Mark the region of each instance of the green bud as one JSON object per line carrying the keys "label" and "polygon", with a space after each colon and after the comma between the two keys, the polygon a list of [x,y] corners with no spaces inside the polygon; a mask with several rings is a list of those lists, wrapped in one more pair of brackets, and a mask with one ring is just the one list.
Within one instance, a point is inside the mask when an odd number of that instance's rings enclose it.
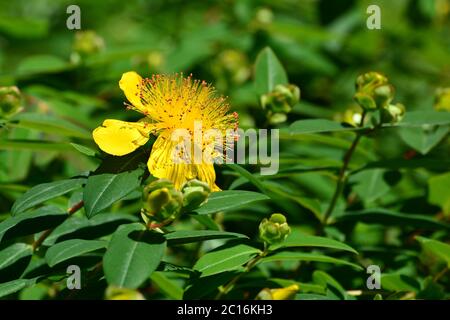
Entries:
{"label": "green bud", "polygon": [[259,226],[259,231],[260,237],[265,243],[272,244],[282,242],[290,233],[290,228],[284,215],[277,213],[271,215],[270,219],[264,218]]}
{"label": "green bud", "polygon": [[374,99],[376,104],[379,108],[388,106],[391,101],[393,100],[394,96],[394,89],[392,85],[380,85],[374,89]]}
{"label": "green bud", "polygon": [[99,36],[96,32],[89,30],[85,31],[80,31],[76,32],[73,47],[75,52],[81,55],[88,55],[100,52],[104,49],[104,42],[103,38]]}
{"label": "green bud", "polygon": [[436,90],[434,108],[438,111],[450,111],[450,88],[439,88]]}
{"label": "green bud", "polygon": [[372,111],[376,109],[380,109],[388,106],[394,97],[394,87],[388,83],[388,79],[383,75],[379,73],[375,72],[368,72],[357,77],[356,82],[356,92],[354,96],[354,100],[364,109],[367,111]]}
{"label": "green bud", "polygon": [[0,116],[7,117],[11,116],[15,114],[20,111],[22,104],[22,98],[21,94],[19,90],[16,86],[10,86],[6,87],[0,87]]}
{"label": "green bud", "polygon": [[402,120],[403,117],[405,113],[405,108],[402,104],[398,103],[395,105],[389,105],[385,108],[382,109],[382,113],[381,115],[383,124],[384,123],[396,123]]}
{"label": "green bud", "polygon": [[194,179],[189,181],[182,187],[183,199],[183,206],[185,210],[190,211],[195,209],[206,202],[211,191],[210,187],[207,183]]}
{"label": "green bud", "polygon": [[262,95],[260,99],[262,107],[273,113],[289,113],[292,109],[292,107],[300,101],[300,90],[297,86],[290,84],[285,85],[277,85],[272,92]]}
{"label": "green bud", "polygon": [[180,215],[183,204],[183,196],[181,192],[175,189],[172,181],[161,179],[151,183],[144,188],[143,193],[143,206],[141,212],[146,223],[151,225],[152,223],[166,225],[171,223]]}
{"label": "green bud", "polygon": [[272,124],[277,124],[285,122],[287,119],[287,115],[283,113],[274,113],[276,114],[271,114],[269,117],[269,122]]}
{"label": "green bud", "polygon": [[359,92],[358,92],[354,95],[354,99],[363,109],[368,110],[375,110],[377,107],[376,103],[373,98],[369,95],[365,93]]}
{"label": "green bud", "polygon": [[369,72],[362,74],[357,77],[355,85],[357,91],[371,91],[374,87],[389,83],[388,82],[388,78],[383,75],[377,72]]}

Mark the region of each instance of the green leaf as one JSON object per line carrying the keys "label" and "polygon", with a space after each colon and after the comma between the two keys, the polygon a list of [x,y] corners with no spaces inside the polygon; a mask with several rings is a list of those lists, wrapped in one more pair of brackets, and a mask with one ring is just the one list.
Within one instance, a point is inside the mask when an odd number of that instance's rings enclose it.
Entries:
{"label": "green leaf", "polygon": [[41,18],[37,18],[27,15],[22,17],[15,15],[2,14],[0,20],[0,29],[3,34],[9,35],[9,36],[21,40],[15,40],[17,41],[31,39],[42,39],[48,34],[49,24],[47,19],[43,17]]}
{"label": "green leaf", "polygon": [[295,300],[340,300],[337,298],[324,295],[304,293],[300,293],[302,294],[296,294],[295,296]]}
{"label": "green leaf", "polygon": [[43,73],[52,73],[64,71],[70,67],[70,65],[59,57],[50,55],[36,55],[23,59],[17,69],[17,74],[22,76],[23,75],[29,75]]}
{"label": "green leaf", "polygon": [[405,143],[419,152],[424,155],[431,151],[431,149],[437,145],[449,132],[449,128],[446,126],[437,126],[435,127],[422,129],[422,128],[407,127],[401,128],[399,132],[401,137]]}
{"label": "green leaf", "polygon": [[88,130],[77,125],[71,122],[51,115],[34,113],[20,113],[13,117],[11,121],[11,125],[23,128],[32,129],[52,134],[86,139],[91,139],[91,134]]}
{"label": "green leaf", "polygon": [[63,143],[29,140],[20,140],[16,139],[12,140],[8,140],[0,139],[0,150],[20,150],[43,151],[51,151],[66,152],[70,152],[74,150],[72,149],[68,143]]}
{"label": "green leaf", "polygon": [[226,211],[246,206],[255,202],[269,199],[269,197],[263,194],[249,191],[233,190],[225,191],[212,193],[209,197],[207,203],[203,205],[199,208],[195,210],[196,213],[201,214],[208,214],[215,213],[221,211]]}
{"label": "green leaf", "polygon": [[196,263],[192,269],[196,270],[200,272],[202,277],[208,276],[227,271],[235,270],[239,268],[249,261],[259,253],[261,252],[259,249],[245,244],[239,244],[231,246],[226,245],[209,252],[202,256]]}
{"label": "green leaf", "polygon": [[237,272],[229,271],[231,272],[225,272],[205,277],[194,278],[193,282],[186,287],[183,297],[183,299],[188,300],[201,299],[210,294],[216,291],[221,286],[229,282],[232,278],[236,276]]}
{"label": "green leaf", "polygon": [[0,224],[0,242],[17,237],[33,234],[42,231],[53,228],[62,223],[67,217],[67,212],[53,206],[46,206],[36,210],[27,212],[7,219]]}
{"label": "green leaf", "polygon": [[48,200],[65,194],[79,188],[86,182],[86,178],[79,178],[73,179],[64,180],[41,184],[33,187],[20,197],[14,204],[11,210],[12,215],[16,215],[25,211],[28,209],[33,207]]}
{"label": "green leaf", "polygon": [[339,299],[341,299],[348,300],[349,296],[346,292],[345,290],[339,282],[326,272],[320,270],[316,270],[313,274],[313,281],[326,288],[327,288],[327,296],[335,297]]}
{"label": "green leaf", "polygon": [[258,96],[271,92],[277,84],[287,84],[288,82],[287,74],[282,65],[270,47],[266,47],[259,53],[256,59],[255,66],[255,86],[256,92]]}
{"label": "green leaf", "polygon": [[96,157],[98,152],[88,147],[75,143],[70,143],[76,150],[85,155],[91,157]]}
{"label": "green leaf", "polygon": [[420,289],[420,283],[415,279],[411,277],[405,275],[399,274],[387,274],[383,273],[381,276],[381,285],[384,290],[395,291],[399,292],[402,291],[407,291],[418,292]]}
{"label": "green leaf", "polygon": [[427,111],[410,111],[406,112],[405,117],[398,125],[403,127],[410,126],[415,126],[415,127],[419,126],[444,125],[450,124],[450,112],[441,112],[429,110]]}
{"label": "green leaf", "polygon": [[366,210],[347,212],[339,216],[336,216],[336,223],[349,222],[357,222],[372,223],[384,225],[397,226],[403,227],[408,226],[429,229],[450,229],[450,225],[445,223],[434,220],[432,217],[424,215],[402,213],[379,208],[366,209]]}
{"label": "green leaf", "polygon": [[208,230],[181,230],[165,234],[165,237],[167,241],[168,245],[176,245],[197,242],[215,239],[220,239],[243,238],[249,238],[242,234],[222,231]]}
{"label": "green leaf", "polygon": [[203,225],[205,227],[210,230],[220,231],[222,229],[221,228],[214,220],[211,216],[207,215],[202,215],[194,214],[190,216],[199,223]]}
{"label": "green leaf", "polygon": [[276,250],[284,248],[301,247],[320,247],[341,250],[348,251],[357,254],[359,253],[356,250],[349,246],[341,242],[331,239],[323,237],[309,235],[302,233],[297,230],[293,230],[291,234],[281,243],[272,245],[268,248],[271,250]]}
{"label": "green leaf", "polygon": [[109,206],[123,198],[139,187],[142,176],[144,172],[142,168],[138,168],[138,169],[117,174],[102,174],[91,176],[87,180],[83,195],[84,204],[87,217],[90,218]]}
{"label": "green leaf", "polygon": [[314,253],[294,252],[286,252],[282,251],[274,254],[269,255],[265,257],[261,260],[261,264],[262,263],[277,261],[303,261],[322,262],[327,263],[347,265],[359,270],[363,269],[362,267],[353,263],[340,259],[324,255]]}
{"label": "green leaf", "polygon": [[444,215],[450,215],[450,172],[432,177],[428,180],[429,191],[428,196],[428,201],[433,204],[440,206],[443,211]]}
{"label": "green leaf", "polygon": [[[307,119],[303,120],[298,120],[292,123],[289,127],[289,131],[291,135],[302,134],[321,133],[326,132],[347,131],[349,130],[354,131],[370,128],[368,127],[354,127],[346,123],[343,123],[326,119]],[[396,124],[388,124],[383,126],[383,128],[402,127],[423,127],[429,129],[430,126],[435,125],[445,125],[450,123],[450,117],[448,113],[442,112],[430,112],[408,112],[400,123]],[[417,128],[411,132],[418,132]],[[445,130],[442,129],[436,129],[441,132]]]}
{"label": "green leaf", "polygon": [[443,159],[429,159],[425,158],[419,159],[412,159],[392,158],[392,159],[370,162],[361,168],[356,170],[352,172],[354,174],[360,171],[373,168],[396,169],[409,169],[424,168],[433,170],[444,171],[450,167],[450,161]]}
{"label": "green leaf", "polygon": [[352,189],[358,196],[366,202],[372,202],[379,198],[389,191],[390,189],[389,185],[384,181],[383,176],[386,170],[380,169],[370,169],[355,174],[350,177],[349,182],[354,185]]}
{"label": "green leaf", "polygon": [[52,267],[59,263],[67,260],[84,254],[90,252],[98,250],[106,247],[107,243],[106,241],[96,240],[91,240],[73,239],[58,243],[49,248],[46,253],[45,258],[49,266]]}
{"label": "green leaf", "polygon": [[116,213],[112,214],[108,213],[109,214],[103,214],[97,215],[90,219],[88,219],[84,216],[80,217],[72,217],[61,224],[47,237],[43,243],[46,246],[50,246],[57,242],[73,239],[82,239],[89,240],[98,238],[110,234],[116,230],[118,226],[127,223],[139,221],[137,217],[127,214],[120,214]]}
{"label": "green leaf", "polygon": [[289,127],[289,131],[291,135],[300,134],[305,134],[318,133],[329,132],[354,130],[361,130],[348,124],[325,119],[307,119],[305,120],[298,120],[292,123]]}
{"label": "green leaf", "polygon": [[30,245],[23,243],[15,243],[4,249],[0,251],[0,270],[12,265],[13,264],[17,261],[23,258],[28,257],[32,255],[32,248]]}
{"label": "green leaf", "polygon": [[111,285],[133,289],[138,288],[157,268],[162,258],[166,245],[164,237],[160,234],[146,230],[145,226],[139,223],[135,223],[122,226],[114,233],[110,242],[103,260],[103,266],[107,282]]}
{"label": "green leaf", "polygon": [[14,293],[26,287],[33,285],[36,281],[36,279],[18,279],[0,284],[0,298]]}
{"label": "green leaf", "polygon": [[255,176],[239,165],[230,163],[225,165],[236,172],[243,178],[247,180],[251,183],[256,187],[263,193],[265,193],[265,188],[263,184]]}
{"label": "green leaf", "polygon": [[152,282],[158,286],[158,288],[166,294],[168,298],[175,300],[181,300],[183,297],[183,289],[175,283],[165,275],[167,273],[163,272],[153,272],[150,278]]}
{"label": "green leaf", "polygon": [[421,245],[423,249],[432,254],[438,258],[446,262],[448,267],[450,267],[450,245],[446,243],[440,241],[418,236],[416,239]]}

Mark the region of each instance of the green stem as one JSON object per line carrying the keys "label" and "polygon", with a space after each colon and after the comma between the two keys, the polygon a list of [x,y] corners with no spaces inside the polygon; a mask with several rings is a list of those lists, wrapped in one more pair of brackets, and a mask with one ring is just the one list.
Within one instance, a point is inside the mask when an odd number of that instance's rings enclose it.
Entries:
{"label": "green stem", "polygon": [[[336,188],[332,197],[330,204],[327,209],[325,213],[323,218],[322,225],[326,225],[334,210],[338,199],[342,192],[346,182],[346,173],[352,156],[361,138],[364,134],[363,130],[356,132],[356,136],[350,147],[344,155],[343,164],[339,172],[337,182]],[[362,114],[360,122],[358,126],[361,127],[363,126],[366,114],[365,110]]]}
{"label": "green stem", "polygon": [[220,291],[217,295],[216,294],[215,300],[217,300],[221,299],[224,295],[228,294],[237,282],[244,274],[248,272],[264,257],[268,254],[268,248],[265,242],[264,246],[264,250],[258,255],[254,258],[248,262],[243,272],[240,273],[228,282]]}
{"label": "green stem", "polygon": [[[40,247],[40,246],[51,233],[53,232],[54,228],[53,229],[49,229],[44,231],[41,235],[32,245],[33,251]],[[80,201],[67,210],[68,216],[68,217],[75,213],[76,212],[84,206],[84,202],[82,201]]]}

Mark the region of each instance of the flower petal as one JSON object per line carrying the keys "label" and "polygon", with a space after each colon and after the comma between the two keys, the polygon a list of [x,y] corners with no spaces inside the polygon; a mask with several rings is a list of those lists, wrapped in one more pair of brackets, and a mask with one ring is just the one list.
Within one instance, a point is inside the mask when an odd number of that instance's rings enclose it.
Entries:
{"label": "flower petal", "polygon": [[123,74],[119,82],[119,86],[131,104],[141,111],[145,109],[141,101],[140,95],[141,91],[142,81],[142,77],[134,71],[130,71]]}
{"label": "flower petal", "polygon": [[207,182],[213,191],[218,191],[220,190],[215,183],[215,177],[216,177],[213,164],[193,164],[181,162],[182,163],[174,163],[173,153],[178,142],[171,141],[170,134],[166,132],[160,135],[155,142],[147,165],[150,172],[154,177],[168,179],[172,181],[178,190],[188,181],[195,178]]}
{"label": "flower petal", "polygon": [[215,182],[216,176],[213,163],[203,163],[205,164],[200,164],[196,165],[197,178],[202,181],[207,182],[213,192],[222,190],[215,184]]}
{"label": "flower petal", "polygon": [[93,138],[97,145],[105,152],[112,155],[121,156],[130,153],[146,143],[148,141],[150,129],[145,123],[134,123],[117,120],[109,119],[103,122],[102,126],[96,128],[93,132]]}

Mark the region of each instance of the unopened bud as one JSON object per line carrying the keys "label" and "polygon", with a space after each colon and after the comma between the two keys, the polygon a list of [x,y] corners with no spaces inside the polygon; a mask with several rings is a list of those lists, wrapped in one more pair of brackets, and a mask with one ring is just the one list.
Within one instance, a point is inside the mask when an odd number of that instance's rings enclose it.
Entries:
{"label": "unopened bud", "polygon": [[373,92],[374,92],[373,96],[376,104],[379,108],[388,106],[391,101],[393,100],[394,96],[394,87],[391,85],[385,84],[387,85],[381,85],[375,88]]}
{"label": "unopened bud", "polygon": [[75,36],[75,40],[73,45],[74,51],[81,55],[87,55],[99,52],[104,49],[104,41],[102,37],[101,37],[95,32],[91,30],[81,31],[76,32]]}
{"label": "unopened bud", "polygon": [[277,213],[271,215],[270,219],[264,218],[259,226],[259,234],[261,239],[265,242],[269,244],[273,244],[281,242],[290,234],[290,228],[288,224],[284,215]]}
{"label": "unopened bud", "polygon": [[362,74],[357,77],[355,85],[357,91],[363,91],[370,90],[375,87],[388,83],[388,78],[383,75],[377,72],[369,72]]}
{"label": "unopened bud", "polygon": [[377,106],[373,98],[369,95],[365,93],[361,92],[357,92],[354,96],[354,99],[363,109],[368,110],[374,110],[378,107]]}
{"label": "unopened bud", "polygon": [[274,113],[289,113],[292,109],[292,107],[300,101],[300,89],[296,85],[290,84],[285,85],[277,85],[272,92],[266,94],[261,97],[261,104],[263,108],[268,110]]}
{"label": "unopened bud", "polygon": [[6,87],[0,87],[0,117],[8,117],[13,115],[20,111],[22,103],[22,99],[21,94],[19,90],[16,86],[8,86]]}
{"label": "unopened bud", "polygon": [[438,88],[436,91],[434,107],[436,111],[450,111],[450,88]]}
{"label": "unopened bud", "polygon": [[180,191],[176,190],[172,182],[164,179],[160,179],[151,183],[144,188],[143,193],[143,199],[142,216],[147,224],[152,223],[165,225],[172,222],[180,215],[183,204],[183,196]]}
{"label": "unopened bud", "polygon": [[396,123],[402,120],[403,117],[405,113],[405,108],[402,104],[398,103],[395,105],[388,105],[386,108],[382,109],[382,122],[385,123]]}
{"label": "unopened bud", "polygon": [[204,182],[195,179],[189,181],[182,187],[183,201],[183,206],[185,210],[190,211],[194,210],[207,201],[209,194],[211,190],[208,184]]}
{"label": "unopened bud", "polygon": [[387,107],[394,98],[394,87],[388,83],[388,79],[383,75],[379,73],[375,72],[368,72],[357,77],[355,86],[356,88],[356,92],[354,96],[354,100],[363,108],[368,111]]}

